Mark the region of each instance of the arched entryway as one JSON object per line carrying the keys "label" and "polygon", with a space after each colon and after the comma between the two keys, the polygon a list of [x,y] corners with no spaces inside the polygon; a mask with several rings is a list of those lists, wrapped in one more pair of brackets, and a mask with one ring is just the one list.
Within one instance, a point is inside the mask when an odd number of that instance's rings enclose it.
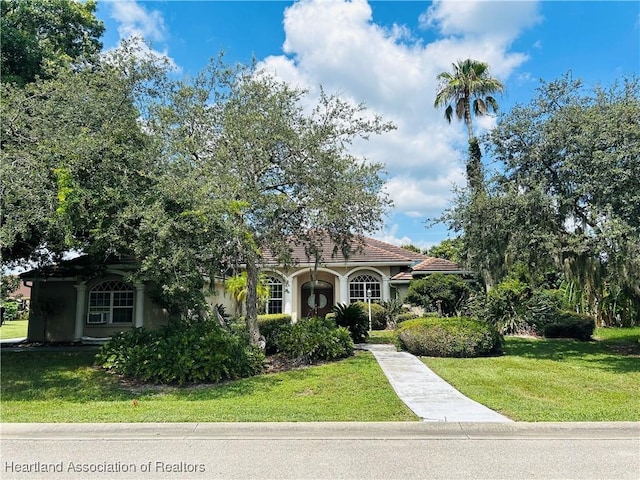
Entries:
{"label": "arched entryway", "polygon": [[332,311],[334,299],[333,285],[325,281],[317,280],[314,282],[307,282],[302,285],[301,290],[301,304],[303,317],[318,316],[324,317],[328,313]]}

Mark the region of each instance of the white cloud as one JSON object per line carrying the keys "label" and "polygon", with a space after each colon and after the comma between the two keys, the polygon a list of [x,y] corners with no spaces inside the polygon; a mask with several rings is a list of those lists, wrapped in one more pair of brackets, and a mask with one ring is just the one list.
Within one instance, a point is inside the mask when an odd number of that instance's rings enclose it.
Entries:
{"label": "white cloud", "polygon": [[161,12],[154,10],[150,11],[144,8],[135,1],[115,1],[108,4],[111,6],[111,15],[118,23],[118,32],[121,40],[135,40],[137,53],[140,55],[150,55],[159,59],[166,59],[175,73],[181,73],[181,70],[170,56],[167,47],[159,51],[154,43],[166,40],[166,28],[163,17]]}
{"label": "white cloud", "polygon": [[508,43],[518,36],[521,31],[534,25],[541,21],[541,17],[538,11],[540,5],[534,1],[505,1],[477,0],[471,1],[449,0],[436,0],[420,18],[421,25],[425,28],[435,28],[443,35],[449,35],[491,37]]}
{"label": "white cloud", "polygon": [[163,16],[159,11],[148,11],[134,1],[117,1],[111,3],[112,17],[119,23],[118,30],[121,38],[127,38],[137,36],[144,38],[149,41],[162,41],[165,37],[165,28]]}
{"label": "white cloud", "polygon": [[[396,123],[398,129],[354,146],[358,153],[385,164],[389,179],[386,188],[394,201],[396,215],[414,218],[436,216],[452,202],[452,184],[465,185],[462,159],[466,153],[466,130],[458,121],[449,126],[443,118],[443,112],[433,109],[437,74],[450,69],[451,63],[466,58],[473,58],[487,62],[491,66],[492,74],[504,82],[527,58],[523,53],[509,52],[509,46],[522,30],[539,22],[538,4],[534,2],[486,2],[436,1],[422,17],[424,25],[439,30],[445,37],[426,44],[418,40],[411,43],[412,33],[403,25],[383,26],[374,24],[370,5],[364,0],[340,1],[302,0],[286,9],[283,23],[286,36],[283,48],[286,55],[267,57],[260,66],[288,82],[316,91],[319,85],[357,103],[364,101],[369,109]],[[496,119],[489,117],[475,121],[477,134],[493,127]]]}

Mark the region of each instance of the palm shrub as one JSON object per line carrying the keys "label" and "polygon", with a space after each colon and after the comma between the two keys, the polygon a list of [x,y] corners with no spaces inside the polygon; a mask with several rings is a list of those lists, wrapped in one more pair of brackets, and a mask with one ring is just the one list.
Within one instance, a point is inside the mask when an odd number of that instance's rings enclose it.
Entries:
{"label": "palm shrub", "polygon": [[398,339],[401,347],[415,355],[445,357],[472,357],[494,355],[502,352],[503,338],[495,327],[485,322],[467,317],[453,317],[451,318],[423,318],[402,322],[397,331]]}
{"label": "palm shrub", "polygon": [[341,327],[345,327],[349,332],[353,341],[356,343],[363,343],[368,337],[369,322],[367,314],[360,303],[344,304],[345,303],[334,306],[333,310],[335,323]]}
{"label": "palm shrub", "polygon": [[278,350],[287,357],[305,363],[311,363],[321,360],[332,360],[347,357],[353,354],[353,342],[348,330],[343,327],[336,327],[334,320],[318,317],[303,318],[294,324],[282,329],[277,339]]}
{"label": "palm shrub", "polygon": [[157,330],[149,330],[138,328],[118,334],[103,346],[96,358],[98,363],[107,370],[145,382],[156,383],[179,384],[204,382],[211,383],[251,376],[262,372],[264,367],[264,353],[257,347],[249,345],[246,338],[235,335],[213,322],[200,322],[192,323],[176,322]]}
{"label": "palm shrub", "polygon": [[493,325],[503,334],[508,334],[521,333],[527,330],[527,323],[526,319],[527,307],[527,302],[531,296],[531,289],[529,285],[517,279],[507,279],[491,289],[484,300],[484,308],[479,314],[480,318]]}

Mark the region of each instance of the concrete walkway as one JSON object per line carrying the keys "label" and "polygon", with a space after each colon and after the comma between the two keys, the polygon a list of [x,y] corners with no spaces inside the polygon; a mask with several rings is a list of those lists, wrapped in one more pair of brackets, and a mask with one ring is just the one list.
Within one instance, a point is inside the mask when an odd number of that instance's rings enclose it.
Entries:
{"label": "concrete walkway", "polygon": [[398,352],[394,346],[390,345],[368,344],[359,344],[356,348],[371,351],[400,399],[418,416],[424,421],[433,422],[487,422],[496,423],[513,422],[510,419],[472,400],[465,396],[434,373],[420,360],[407,352]]}

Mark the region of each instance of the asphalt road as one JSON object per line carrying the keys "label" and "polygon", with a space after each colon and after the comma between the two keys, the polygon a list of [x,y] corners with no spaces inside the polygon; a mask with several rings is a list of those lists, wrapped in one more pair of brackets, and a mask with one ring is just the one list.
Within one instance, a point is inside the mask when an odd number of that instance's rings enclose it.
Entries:
{"label": "asphalt road", "polygon": [[499,424],[406,422],[402,423],[276,423],[149,424],[0,424],[0,475],[1,479],[374,479],[559,479],[640,480],[640,423],[521,423]]}

